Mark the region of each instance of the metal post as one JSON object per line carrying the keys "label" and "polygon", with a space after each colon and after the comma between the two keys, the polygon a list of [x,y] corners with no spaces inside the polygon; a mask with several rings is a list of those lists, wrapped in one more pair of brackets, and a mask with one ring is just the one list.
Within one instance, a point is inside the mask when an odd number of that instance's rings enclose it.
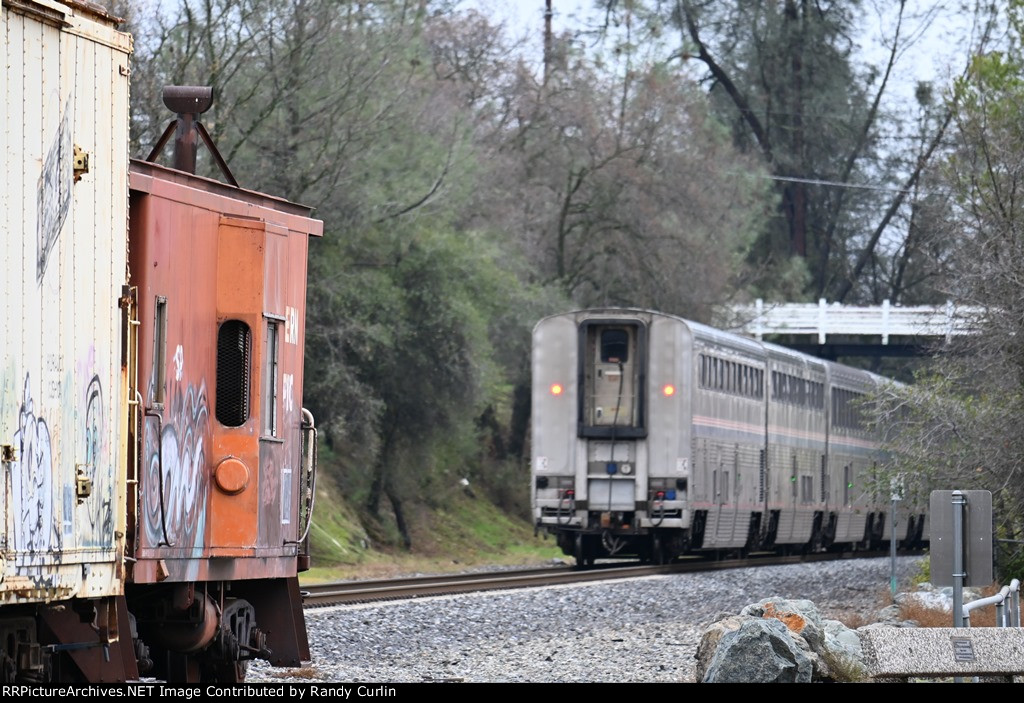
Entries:
{"label": "metal post", "polygon": [[[965,626],[965,615],[963,611],[963,591],[965,575],[964,571],[963,508],[966,502],[965,497],[961,491],[955,489],[952,493],[953,519],[953,623],[954,628],[961,628]],[[963,683],[963,678],[958,676],[953,678],[955,683]]]}
{"label": "metal post", "polygon": [[891,594],[895,597],[897,590],[897,567],[896,556],[897,552],[896,527],[897,524],[896,519],[897,499],[895,493],[893,493],[891,503],[891,524],[890,555],[890,582]]}
{"label": "metal post", "polygon": [[955,489],[952,493],[953,520],[953,627],[958,628],[964,627],[963,600],[963,591],[965,575],[964,570],[963,509],[966,501],[962,492]]}
{"label": "metal post", "polygon": [[1010,596],[1009,594],[1009,606],[1007,615],[1010,627],[1021,627],[1020,598],[1020,581],[1014,578],[1009,585]]}

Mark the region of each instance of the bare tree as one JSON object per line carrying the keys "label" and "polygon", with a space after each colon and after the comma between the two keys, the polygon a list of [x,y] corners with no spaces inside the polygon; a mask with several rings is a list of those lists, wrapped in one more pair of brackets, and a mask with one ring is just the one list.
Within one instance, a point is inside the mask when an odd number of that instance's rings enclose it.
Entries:
{"label": "bare tree", "polygon": [[[932,104],[930,118],[922,123],[912,148],[894,148],[887,138],[903,132],[893,108],[893,82],[902,57],[947,8],[935,4],[913,15],[905,2],[895,3],[888,13],[864,2],[818,2],[798,0],[771,3],[760,0],[677,0],[647,3],[608,2],[610,8],[648,7],[649,17],[679,28],[680,42],[670,56],[687,64],[703,66],[702,78],[721,116],[731,125],[737,145],[761,155],[772,174],[779,197],[778,216],[769,220],[754,255],[778,262],[794,256],[805,262],[810,277],[805,294],[840,299],[902,298],[912,281],[896,272],[902,267],[890,257],[917,251],[917,264],[925,265],[909,225],[922,174],[943,145],[950,118],[944,106]],[[887,23],[879,40],[886,56],[876,65],[865,64],[857,53],[859,38],[869,18],[878,24],[884,16]],[[982,25],[971,46],[980,46],[990,25],[989,7],[978,7]]]}
{"label": "bare tree", "polygon": [[[943,183],[957,196],[946,220],[934,224],[956,253],[950,270],[956,298],[984,310],[976,322],[977,334],[964,340],[943,357],[935,373],[911,388],[891,390],[882,404],[886,424],[897,431],[891,443],[898,467],[941,483],[942,487],[987,489],[993,492],[998,518],[996,537],[1012,548],[1003,552],[1003,564],[1024,535],[1024,458],[1024,439],[1019,429],[1024,409],[1024,234],[1024,213],[1020,197],[1024,184],[1024,136],[1019,117],[1024,106],[1024,91],[1018,78],[1024,66],[1019,41],[1024,24],[1016,4],[1008,12],[1013,33],[1007,51],[975,57],[969,73],[955,84],[950,105],[956,144],[942,171]],[[1016,576],[1024,562],[1017,553],[1016,563]]]}
{"label": "bare tree", "polygon": [[738,155],[708,115],[705,99],[667,66],[639,57],[625,57],[618,66],[602,68],[585,55],[561,48],[568,61],[559,71],[549,71],[546,84],[524,70],[518,74],[496,142],[496,158],[506,165],[504,192],[510,193],[499,214],[513,230],[540,278],[559,287],[579,305],[620,304],[648,306],[709,320],[712,308],[740,286],[744,256],[768,207],[766,183],[756,180],[757,166]]}

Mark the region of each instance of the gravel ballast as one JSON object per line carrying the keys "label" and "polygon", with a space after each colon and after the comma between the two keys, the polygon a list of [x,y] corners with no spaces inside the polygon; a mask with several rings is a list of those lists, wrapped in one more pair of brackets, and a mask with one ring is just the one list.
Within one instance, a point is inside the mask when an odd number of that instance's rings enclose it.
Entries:
{"label": "gravel ballast", "polygon": [[[693,680],[695,651],[704,627],[723,612],[736,613],[743,607],[766,597],[804,598],[814,601],[825,618],[846,619],[852,614],[870,622],[875,612],[887,603],[890,564],[888,559],[859,559],[781,566],[775,566],[420,599],[306,610],[313,662],[303,669],[273,669],[258,661],[250,666],[248,681],[301,681],[391,683],[454,680],[473,682],[676,682]],[[918,558],[905,557],[898,559],[898,576],[903,584],[918,570]]]}

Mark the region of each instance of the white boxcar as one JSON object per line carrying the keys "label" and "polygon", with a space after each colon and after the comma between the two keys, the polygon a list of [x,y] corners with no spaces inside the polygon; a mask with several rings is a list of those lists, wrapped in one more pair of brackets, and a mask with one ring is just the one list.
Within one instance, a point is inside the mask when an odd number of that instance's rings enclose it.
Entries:
{"label": "white boxcar", "polygon": [[[3,186],[0,190],[0,443],[5,488],[0,494],[4,522],[0,601],[4,606],[103,597],[120,593],[119,556],[125,530],[124,488],[126,419],[121,343],[123,317],[118,305],[126,279],[129,62],[131,36],[116,29],[117,20],[92,3],[43,0],[2,0],[3,70],[0,74],[0,94],[5,112],[0,129]],[[28,625],[16,636],[35,640]],[[3,623],[5,636],[12,632],[9,616]],[[113,618],[105,607],[100,616]]]}

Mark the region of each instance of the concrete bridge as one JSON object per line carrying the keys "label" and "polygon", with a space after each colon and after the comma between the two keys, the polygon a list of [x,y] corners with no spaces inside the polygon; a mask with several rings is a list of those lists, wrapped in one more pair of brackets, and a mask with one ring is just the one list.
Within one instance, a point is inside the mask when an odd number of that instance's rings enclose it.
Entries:
{"label": "concrete bridge", "polygon": [[765,338],[805,352],[826,358],[845,356],[916,356],[929,354],[956,336],[974,334],[983,308],[959,306],[950,301],[942,306],[894,306],[887,300],[880,306],[861,307],[827,303],[823,298],[816,303],[766,303],[759,298],[754,305],[731,306],[729,330],[760,339]]}

